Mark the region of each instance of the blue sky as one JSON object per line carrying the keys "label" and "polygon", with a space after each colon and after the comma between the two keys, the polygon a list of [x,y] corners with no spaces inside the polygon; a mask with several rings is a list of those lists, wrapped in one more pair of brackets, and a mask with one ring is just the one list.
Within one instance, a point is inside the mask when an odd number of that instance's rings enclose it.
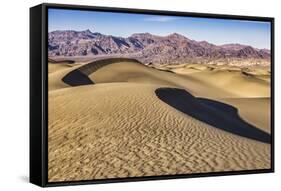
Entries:
{"label": "blue sky", "polygon": [[258,48],[265,48],[270,49],[270,22],[247,21],[220,19],[198,18],[192,17],[170,16],[147,15],[143,14],[117,13],[77,10],[57,9],[49,9],[48,16],[49,21],[48,26],[49,32],[56,30],[75,30],[80,31],[89,29],[93,32],[99,32],[103,34],[125,37],[127,37],[134,33],[139,33],[148,32],[152,34],[164,36],[175,32],[183,35],[191,39],[199,41],[205,40],[211,43],[218,45],[230,43],[237,43],[249,45]]}

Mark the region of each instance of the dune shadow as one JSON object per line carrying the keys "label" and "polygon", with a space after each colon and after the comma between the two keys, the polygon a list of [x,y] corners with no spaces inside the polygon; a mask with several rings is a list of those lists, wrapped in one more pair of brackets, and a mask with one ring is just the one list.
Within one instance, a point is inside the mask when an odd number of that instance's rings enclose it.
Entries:
{"label": "dune shadow", "polygon": [[72,71],[65,75],[62,79],[63,82],[71,86],[75,86],[86,85],[95,84],[95,82],[88,77],[91,74],[95,72],[101,68],[110,64],[112,64],[120,62],[132,62],[141,64],[138,60],[129,58],[106,58],[108,59],[103,59],[94,61],[80,67]]}
{"label": "dune shadow", "polygon": [[206,123],[212,126],[225,131],[241,136],[259,141],[266,143],[271,143],[271,135],[263,131],[241,119],[236,108],[230,105],[209,99],[201,98],[197,98],[192,95],[183,89],[173,88],[159,88],[155,90],[155,92],[157,97],[165,103],[178,110],[198,120]]}
{"label": "dune shadow", "polygon": [[86,85],[94,84],[94,82],[86,75],[82,72],[80,70],[76,69],[77,70],[74,70],[65,75],[62,79],[63,82],[71,86],[75,86]]}

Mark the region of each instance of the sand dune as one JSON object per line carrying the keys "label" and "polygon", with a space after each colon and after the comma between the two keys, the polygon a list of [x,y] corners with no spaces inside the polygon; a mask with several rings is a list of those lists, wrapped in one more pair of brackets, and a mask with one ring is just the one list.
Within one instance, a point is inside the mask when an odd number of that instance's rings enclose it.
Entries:
{"label": "sand dune", "polygon": [[250,77],[244,75],[239,72],[237,72],[213,71],[215,72],[204,71],[197,75],[191,74],[189,75],[193,76],[198,79],[208,82],[213,85],[219,87],[223,89],[227,89],[233,93],[242,97],[269,97],[270,93],[270,87],[268,83],[262,80],[256,78]]}
{"label": "sand dune", "polygon": [[64,62],[56,63],[49,62],[48,67],[48,85],[49,91],[52,90],[54,90],[62,88],[70,87],[70,86],[62,81],[62,78],[70,72],[80,67],[82,67],[80,66],[86,63],[81,63],[69,64],[68,62]]}
{"label": "sand dune", "polygon": [[269,82],[256,76],[269,75],[263,71],[245,71],[249,74],[243,74],[241,70],[234,67],[225,67],[215,68],[195,65],[163,66],[160,71],[152,66],[145,66],[133,59],[108,59],[99,61],[74,63],[49,63],[49,75],[48,162],[48,176],[49,182],[144,176],[183,174],[205,172],[257,169],[270,169],[270,111]]}
{"label": "sand dune", "polygon": [[138,83],[108,83],[68,88],[49,92],[49,181],[80,180],[138,176],[144,176],[189,173],[253,169],[262,169],[270,167],[270,145],[251,139],[242,137],[214,127],[209,125],[181,112],[158,99],[154,91],[160,86]]}
{"label": "sand dune", "polygon": [[57,72],[62,70],[67,69],[72,67],[73,66],[66,63],[62,63],[60,64],[49,64],[48,67],[48,71],[49,75],[51,73]]}
{"label": "sand dune", "polygon": [[187,75],[179,75],[174,73],[158,70],[153,68],[147,67],[132,59],[126,59],[118,61],[117,62],[111,59],[106,59],[108,60],[97,61],[87,64],[69,73],[65,76],[60,76],[65,83],[71,85],[71,82],[77,85],[96,83],[125,82],[134,82],[156,84],[177,86],[186,89],[195,96],[199,96],[212,98],[229,97],[269,97],[270,93],[270,87],[269,82],[244,75],[240,71],[236,72],[234,69],[224,70],[206,70],[206,66],[201,66],[196,69],[196,72],[192,72]]}
{"label": "sand dune", "polygon": [[174,88],[159,88],[155,90],[157,97],[167,104],[176,109],[196,119],[215,127],[237,135],[267,143],[271,143],[271,139],[269,134],[242,120],[238,114],[237,108],[227,104],[213,100],[204,98],[196,98],[186,91],[182,89]]}
{"label": "sand dune", "polygon": [[228,93],[232,93],[236,97],[270,97],[270,74],[267,69],[241,69],[236,67],[230,66],[210,66],[194,64],[188,64],[186,65],[182,65],[182,67],[174,68],[166,67],[166,69],[174,72],[175,73],[183,75],[193,79],[198,80],[199,83],[204,83],[209,85],[207,86],[213,86],[220,89],[228,90]]}
{"label": "sand dune", "polygon": [[238,112],[241,117],[246,121],[255,126],[266,132],[270,133],[271,129],[270,120],[271,116],[270,109],[270,98],[227,98],[225,99],[221,99],[220,101],[231,105],[237,108],[238,108]]}

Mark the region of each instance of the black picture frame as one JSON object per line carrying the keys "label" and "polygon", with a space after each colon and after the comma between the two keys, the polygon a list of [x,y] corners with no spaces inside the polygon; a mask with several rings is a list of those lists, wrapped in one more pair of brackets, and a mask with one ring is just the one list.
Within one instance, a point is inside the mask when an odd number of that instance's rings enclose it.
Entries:
{"label": "black picture frame", "polygon": [[[154,10],[134,9],[107,7],[102,7],[78,5],[50,4],[44,4],[46,3],[30,8],[30,182],[42,187],[60,186],[105,183],[136,181],[159,180],[168,179],[187,178],[213,176],[238,175],[244,174],[265,173],[269,173],[274,172],[274,71],[274,18],[268,17],[246,16],[198,13],[167,11]],[[48,137],[48,81],[47,77],[48,71],[47,65],[48,59],[47,47],[48,41],[48,8],[55,8],[77,10],[88,10],[108,12],[137,13],[156,15],[188,16],[204,18],[213,18],[258,21],[265,21],[271,23],[271,169],[253,170],[234,171],[214,172],[202,173],[178,175],[148,176],[150,177],[135,177],[108,179],[96,180],[69,181],[61,182],[48,182],[48,161]]]}

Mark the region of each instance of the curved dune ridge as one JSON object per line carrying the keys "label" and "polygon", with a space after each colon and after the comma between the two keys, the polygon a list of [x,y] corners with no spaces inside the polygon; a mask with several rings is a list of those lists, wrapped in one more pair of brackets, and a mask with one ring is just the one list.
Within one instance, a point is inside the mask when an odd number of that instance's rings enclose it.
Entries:
{"label": "curved dune ridge", "polygon": [[232,66],[210,66],[194,64],[188,64],[186,65],[182,65],[179,67],[170,68],[169,66],[165,67],[166,69],[174,72],[175,73],[190,77],[195,79],[201,82],[218,88],[227,90],[232,93],[241,97],[270,97],[270,73],[267,68],[259,68],[255,69],[231,67]]}
{"label": "curved dune ridge", "polygon": [[70,72],[62,78],[62,81],[71,86],[76,86],[83,85],[94,84],[94,82],[87,76],[93,73],[102,67],[106,66],[107,65],[116,63],[120,62],[124,62],[141,63],[135,59],[123,58],[110,58],[108,59],[104,59],[92,62],[80,67],[80,68],[77,69]]}
{"label": "curved dune ridge", "polygon": [[70,72],[64,76],[61,76],[63,82],[71,86],[86,85],[96,83],[125,82],[132,82],[149,83],[165,85],[171,85],[186,89],[195,96],[199,96],[212,98],[219,97],[270,97],[270,82],[256,78],[248,77],[242,74],[241,71],[237,72],[236,70],[230,68],[229,71],[222,67],[222,71],[216,70],[209,70],[209,67],[201,66],[197,66],[200,70],[200,72],[192,72],[188,75],[179,75],[176,73],[169,73],[164,70],[160,70],[145,66],[135,59],[119,58],[112,58],[108,59],[104,59],[88,63]]}
{"label": "curved dune ridge", "polygon": [[267,143],[271,143],[271,136],[267,133],[261,130],[241,119],[238,114],[238,110],[234,107],[224,103],[212,100],[203,98],[196,98],[186,91],[182,89],[174,88],[158,88],[155,92],[158,98],[169,105],[190,116],[201,121],[218,128],[238,135],[260,141]]}
{"label": "curved dune ridge", "polygon": [[[240,170],[265,169],[270,168],[270,99],[265,92],[258,90],[254,92],[240,92],[233,91],[231,86],[225,89],[218,85],[214,84],[212,80],[201,79],[208,68],[193,69],[189,74],[179,74],[175,72],[166,72],[164,66],[162,71],[150,66],[146,66],[133,59],[113,58],[89,62],[83,62],[68,64],[62,62],[49,65],[49,70],[48,135],[48,178],[50,182],[100,179],[145,176],[152,176],[195,173]],[[241,81],[247,85],[248,81]],[[254,77],[248,75],[249,79]]]}

